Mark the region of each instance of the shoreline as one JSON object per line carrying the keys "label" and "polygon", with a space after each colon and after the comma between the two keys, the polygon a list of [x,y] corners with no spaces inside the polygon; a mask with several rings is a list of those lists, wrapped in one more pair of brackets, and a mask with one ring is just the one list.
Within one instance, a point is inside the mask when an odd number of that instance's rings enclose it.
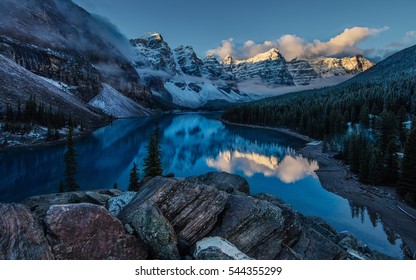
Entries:
{"label": "shoreline", "polygon": [[[41,149],[46,147],[50,147],[66,143],[66,137],[65,137],[58,140],[43,142],[28,144],[21,144],[13,146],[1,147],[0,148],[0,152],[14,152],[24,150],[30,150]],[[100,127],[89,130],[88,130],[75,135],[74,134],[72,139],[77,140],[89,135],[95,131],[95,130],[100,128]]]}
{"label": "shoreline", "polygon": [[[412,216],[416,218],[416,209],[410,207],[396,197],[395,193],[391,188],[385,187],[375,187],[363,184],[353,178],[353,174],[348,169],[341,161],[334,159],[330,153],[322,153],[322,144],[316,145],[307,145],[296,151],[303,156],[316,160],[319,165],[319,169],[315,171],[323,187],[328,191],[334,193],[359,205],[366,207],[369,211],[376,212],[379,216],[383,224],[398,234],[407,246],[406,249],[411,256],[416,257],[416,220],[408,216],[403,210]],[[307,142],[317,141],[309,136],[300,134],[289,129],[268,127],[264,126],[239,124],[221,120],[227,124],[266,129],[277,131],[298,138]]]}

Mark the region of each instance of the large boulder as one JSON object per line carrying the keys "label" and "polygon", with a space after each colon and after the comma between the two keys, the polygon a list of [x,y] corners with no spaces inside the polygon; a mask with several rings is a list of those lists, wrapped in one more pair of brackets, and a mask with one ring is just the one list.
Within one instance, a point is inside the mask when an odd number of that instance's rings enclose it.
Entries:
{"label": "large boulder", "polygon": [[231,195],[227,202],[226,208],[219,223],[210,234],[212,236],[219,236],[226,239],[237,247],[238,249],[252,258],[259,259],[274,259],[280,251],[284,235],[284,218],[280,209],[268,202],[245,196],[235,195]]}
{"label": "large boulder", "polygon": [[190,248],[194,243],[207,235],[212,229],[216,223],[220,214],[224,209],[228,196],[225,192],[219,191],[215,187],[190,183],[183,180],[159,177],[156,177],[147,182],[139,191],[133,199],[119,214],[117,217],[125,223],[129,222],[129,216],[136,212],[143,203],[148,202],[159,208],[163,214],[172,225],[177,233],[178,241],[181,248]]}
{"label": "large boulder", "polygon": [[355,237],[355,236],[348,232],[343,232],[338,235],[339,240],[338,244],[341,248],[345,250],[348,254],[347,258],[357,260],[384,260],[393,259],[390,257],[375,251],[371,249]]}
{"label": "large boulder", "polygon": [[155,259],[170,260],[180,259],[179,252],[177,246],[177,236],[172,226],[157,207],[147,203],[145,203],[140,206],[138,210],[130,216],[130,224],[148,246],[150,250],[151,257]]}
{"label": "large boulder", "polygon": [[53,253],[56,259],[104,260],[105,259],[145,259],[149,256],[147,249],[143,242],[139,238],[125,233],[122,223],[111,215],[104,207],[86,203],[76,204],[54,205],[48,209],[45,219],[45,225],[47,232],[47,237],[52,248]]}
{"label": "large boulder", "polygon": [[196,243],[193,253],[193,257],[198,260],[248,260],[252,259],[237,249],[235,246],[225,239],[220,237],[209,237],[201,240]]}
{"label": "large boulder", "polygon": [[228,193],[235,193],[240,192],[248,194],[250,190],[250,187],[246,179],[240,176],[224,172],[211,172],[198,176],[190,177],[186,178],[186,181],[197,184],[203,184],[216,187],[218,189],[224,191]]}
{"label": "large boulder", "polygon": [[284,220],[283,243],[288,246],[292,246],[294,244],[298,241],[302,231],[301,218],[303,217],[299,213],[293,210],[290,206],[280,199],[272,195],[268,194],[257,194],[253,197],[266,201],[267,201],[281,209]]}
{"label": "large boulder", "polygon": [[25,199],[21,203],[29,207],[29,208],[42,222],[48,210],[52,205],[72,204],[83,203],[89,203],[101,205],[104,205],[109,198],[118,194],[121,193],[119,190],[111,189],[106,190],[83,191],[71,192],[57,193],[42,195],[35,196]]}
{"label": "large boulder", "polygon": [[53,259],[53,255],[45,237],[42,229],[38,223],[33,217],[28,209],[24,205],[16,204],[0,204],[0,259],[7,260],[38,260]]}
{"label": "large boulder", "polygon": [[110,198],[107,202],[107,208],[110,213],[114,216],[117,216],[120,212],[126,205],[130,203],[130,202],[136,194],[136,192],[124,192],[117,196]]}
{"label": "large boulder", "polygon": [[347,253],[329,239],[318,232],[314,229],[310,228],[305,228],[299,240],[292,248],[302,259],[311,260],[328,260],[345,259]]}

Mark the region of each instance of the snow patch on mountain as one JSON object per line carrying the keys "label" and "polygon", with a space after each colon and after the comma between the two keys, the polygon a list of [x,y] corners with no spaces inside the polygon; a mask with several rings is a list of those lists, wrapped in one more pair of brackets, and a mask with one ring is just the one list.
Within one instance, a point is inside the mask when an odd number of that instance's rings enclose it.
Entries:
{"label": "snow patch on mountain", "polygon": [[221,85],[215,83],[207,79],[183,75],[176,77],[172,81],[167,81],[164,86],[167,91],[171,93],[174,103],[181,106],[195,108],[202,106],[211,100],[222,100],[233,103],[238,102],[248,101],[249,99],[247,95],[242,95],[234,91],[227,92],[220,89]]}
{"label": "snow patch on mountain", "polygon": [[54,86],[63,91],[69,94],[73,94],[70,91],[77,88],[76,86],[70,86],[60,81],[58,81],[41,76],[38,77],[40,78]]}
{"label": "snow patch on mountain", "polygon": [[125,96],[107,84],[103,84],[103,88],[101,92],[89,102],[89,105],[102,111],[108,115],[118,118],[127,118],[145,116],[150,116],[150,111],[144,107],[138,104],[131,99]]}

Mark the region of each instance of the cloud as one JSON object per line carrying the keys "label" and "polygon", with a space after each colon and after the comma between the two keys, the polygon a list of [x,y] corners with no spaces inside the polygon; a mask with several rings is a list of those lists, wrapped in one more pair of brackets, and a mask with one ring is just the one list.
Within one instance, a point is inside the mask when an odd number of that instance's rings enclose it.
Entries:
{"label": "cloud", "polygon": [[235,47],[233,38],[228,38],[230,39],[223,40],[221,45],[215,49],[210,50],[209,49],[208,54],[213,54],[217,55],[222,58],[223,58],[228,55],[230,55],[234,57],[238,55],[237,54],[235,51]]}
{"label": "cloud", "polygon": [[269,50],[272,48],[276,48],[280,50],[285,58],[288,60],[298,57],[336,56],[363,54],[363,50],[357,45],[368,38],[379,34],[389,29],[387,26],[382,28],[354,27],[345,29],[343,32],[325,42],[318,40],[309,42],[304,39],[292,34],[287,34],[273,41],[266,41],[260,44],[250,40],[241,45],[237,46],[232,38],[223,41],[219,47],[208,51],[209,54],[214,54],[223,59],[226,55],[231,55],[238,59],[244,59]]}
{"label": "cloud", "polygon": [[404,36],[398,41],[397,41],[390,43],[383,48],[375,48],[367,49],[363,50],[363,55],[367,57],[370,57],[372,61],[376,63],[395,53],[400,50],[410,46],[415,43],[416,39],[416,31],[409,31],[404,34]]}
{"label": "cloud", "polygon": [[416,30],[414,31],[410,31],[406,32],[405,37],[403,39],[404,42],[408,43],[413,41],[416,40]]}

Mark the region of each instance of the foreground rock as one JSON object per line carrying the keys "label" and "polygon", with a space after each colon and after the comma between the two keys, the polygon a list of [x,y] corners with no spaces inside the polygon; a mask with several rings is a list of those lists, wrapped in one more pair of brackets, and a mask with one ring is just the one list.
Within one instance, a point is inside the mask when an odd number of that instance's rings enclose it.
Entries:
{"label": "foreground rock", "polygon": [[266,201],[281,209],[284,221],[282,239],[283,243],[288,246],[291,246],[296,243],[299,239],[302,232],[301,217],[298,212],[294,211],[290,206],[278,198],[272,195],[268,194],[257,194],[253,196],[258,199]]}
{"label": "foreground rock", "polygon": [[111,215],[104,207],[86,203],[75,204],[57,205],[51,206],[46,215],[45,222],[47,237],[49,241],[56,259],[71,259],[90,260],[119,259],[123,260],[132,259],[146,259],[148,255],[147,249],[139,238],[125,233],[122,223]]}
{"label": "foreground rock", "polygon": [[225,211],[220,222],[212,232],[211,235],[225,238],[237,247],[237,248],[250,257],[257,259],[274,259],[281,249],[281,245],[283,240],[284,224],[284,220],[281,209],[265,201],[246,196],[232,195],[228,199]]}
{"label": "foreground rock", "polygon": [[110,198],[107,202],[107,208],[110,213],[115,216],[117,216],[120,212],[126,205],[130,203],[130,202],[136,194],[135,192],[124,192],[117,196]]}
{"label": "foreground rock", "polygon": [[110,189],[108,190],[80,191],[74,192],[57,193],[53,194],[41,195],[28,198],[22,201],[22,204],[24,204],[42,220],[46,214],[50,206],[54,205],[71,204],[86,203],[90,203],[100,205],[105,205],[107,201],[112,197],[117,195],[121,193],[121,190]]}
{"label": "foreground rock", "polygon": [[130,216],[132,226],[148,246],[150,248],[151,256],[156,259],[174,260],[180,258],[179,252],[177,246],[177,239],[176,234],[172,226],[157,207],[147,203],[146,203],[141,205],[137,211]]}
{"label": "foreground rock", "polygon": [[179,244],[183,249],[190,248],[194,243],[207,235],[215,225],[227,202],[228,195],[224,192],[220,191],[214,187],[210,186],[196,184],[192,184],[183,180],[172,179],[168,178],[156,177],[147,182],[129,204],[122,210],[117,217],[125,223],[127,223],[131,220],[129,216],[139,209],[142,204],[146,202],[150,203],[159,208],[168,221],[171,223],[177,234]]}
{"label": "foreground rock", "polygon": [[230,193],[243,192],[241,193],[249,194],[250,187],[246,179],[240,176],[223,172],[211,172],[199,176],[189,177],[185,181],[196,184],[202,184],[216,187],[218,189]]}
{"label": "foreground rock", "polygon": [[116,190],[106,190],[55,194],[33,197],[22,202],[27,206],[15,204],[0,204],[0,259],[199,259],[286,259],[291,260],[314,259],[388,259],[388,257],[372,250],[349,233],[338,233],[320,217],[305,217],[274,196],[266,194],[249,195],[244,180],[228,173],[210,174],[184,179],[156,177],[145,182],[137,193],[131,192],[121,193]]}
{"label": "foreground rock", "polygon": [[53,255],[41,228],[37,222],[26,207],[22,205],[8,204],[0,204],[0,259],[5,260],[30,260],[53,259]]}
{"label": "foreground rock", "polygon": [[208,237],[210,238],[205,238],[197,242],[193,254],[193,258],[200,260],[248,260],[252,259],[240,251],[232,244],[225,239],[218,237]]}

